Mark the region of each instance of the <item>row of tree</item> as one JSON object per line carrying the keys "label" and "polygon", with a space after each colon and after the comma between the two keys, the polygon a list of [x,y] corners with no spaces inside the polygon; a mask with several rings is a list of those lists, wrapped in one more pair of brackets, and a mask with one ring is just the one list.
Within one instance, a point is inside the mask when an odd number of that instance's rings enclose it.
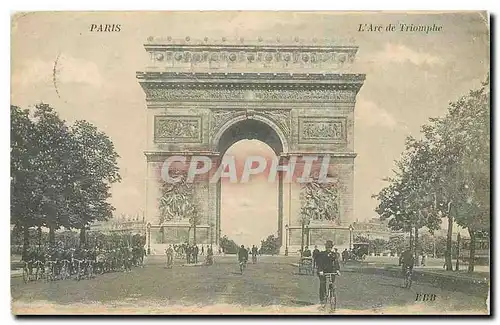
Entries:
{"label": "row of tree", "polygon": [[[387,240],[379,238],[372,239],[361,235],[355,235],[355,242],[369,243],[369,252],[377,255],[388,251],[392,254],[401,254],[407,247],[408,243],[403,235],[394,236]],[[444,236],[434,236],[426,232],[419,236],[419,241],[415,244],[418,246],[417,250],[423,255],[440,258],[445,256],[446,252],[446,246],[447,238]],[[453,239],[452,245],[455,249],[452,250],[453,258],[457,258],[457,241]]]}
{"label": "row of tree", "polygon": [[379,201],[376,211],[382,219],[389,219],[389,228],[410,233],[410,248],[418,254],[415,243],[419,242],[419,231],[424,227],[432,232],[440,228],[442,217],[448,220],[448,227],[445,262],[447,270],[452,270],[452,235],[454,221],[462,228],[467,229],[471,239],[469,272],[474,271],[475,238],[479,235],[489,234],[490,230],[490,87],[489,76],[479,89],[471,91],[457,101],[450,103],[446,116],[438,118],[431,118],[428,124],[421,127],[421,139],[407,137],[405,145],[405,149],[396,165],[393,176],[387,179],[388,185],[374,196]]}
{"label": "row of tree", "polygon": [[118,156],[110,138],[87,121],[77,121],[71,125],[60,118],[53,108],[46,104],[38,104],[31,110],[11,105],[11,224],[23,233],[23,248],[25,252],[29,244],[31,227],[37,229],[40,234],[43,226],[49,229],[48,242],[55,243],[55,230],[62,228],[69,229],[79,229],[82,244],[85,238],[85,231],[92,222],[110,218],[114,209],[107,201],[110,196],[110,188],[112,184],[121,180],[117,163]]}

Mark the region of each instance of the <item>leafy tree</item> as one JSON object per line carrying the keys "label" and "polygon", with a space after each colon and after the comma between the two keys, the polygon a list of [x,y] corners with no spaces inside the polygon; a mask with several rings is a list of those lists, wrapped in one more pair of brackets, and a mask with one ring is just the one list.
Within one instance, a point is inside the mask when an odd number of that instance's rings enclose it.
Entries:
{"label": "leafy tree", "polygon": [[407,243],[406,245],[405,239],[403,235],[397,235],[399,236],[394,236],[390,238],[389,239],[386,246],[391,252],[392,254],[396,253],[401,254],[406,248]]}
{"label": "leafy tree", "polygon": [[239,246],[234,241],[230,239],[225,235],[224,236],[220,238],[220,246],[225,254],[235,254],[238,252]]}
{"label": "leafy tree", "polygon": [[452,270],[452,236],[454,219],[462,228],[467,228],[471,237],[469,272],[474,271],[475,238],[478,232],[489,232],[490,208],[490,100],[489,77],[479,89],[472,91],[455,102],[451,103],[447,113],[443,118],[430,118],[430,123],[422,127],[422,139],[418,140],[411,138],[407,138],[405,151],[398,163],[395,177],[388,179],[389,183],[376,197],[380,202],[376,210],[382,219],[390,219],[389,225],[392,229],[408,231],[414,230],[416,243],[419,228],[426,227],[431,231],[439,228],[438,219],[444,217],[448,219],[448,229],[446,243],[445,263],[447,270]]}
{"label": "leafy tree", "polygon": [[370,246],[372,247],[375,254],[379,254],[386,250],[387,249],[388,241],[385,240],[380,238],[376,238],[370,241]]}
{"label": "leafy tree", "polygon": [[11,151],[11,223],[14,224],[14,230],[20,230],[23,234],[23,257],[26,256],[30,236],[29,229],[34,226],[43,224],[41,214],[35,213],[33,203],[39,194],[40,190],[35,168],[36,160],[36,149],[34,131],[34,123],[29,119],[29,110],[24,110],[16,106],[11,106],[11,135],[10,139]]}
{"label": "leafy tree", "polygon": [[275,255],[279,254],[280,244],[279,237],[273,235],[269,235],[266,239],[261,241],[261,253],[264,254],[268,254]]}
{"label": "leafy tree", "polygon": [[451,105],[449,112],[449,119],[457,145],[460,149],[459,154],[459,163],[455,166],[461,177],[455,197],[456,221],[459,225],[468,230],[471,239],[470,243],[469,272],[473,272],[475,264],[475,246],[477,233],[490,232],[490,154],[490,92],[489,77],[478,90],[474,90]]}
{"label": "leafy tree", "polygon": [[46,104],[37,104],[31,116],[29,110],[23,110],[15,106],[11,106],[11,222],[17,228],[24,229],[24,251],[29,244],[29,227],[36,227],[41,239],[41,226],[49,228],[49,242],[53,244],[55,240],[55,231],[62,227],[68,229],[76,228],[81,230],[81,242],[84,242],[85,228],[92,222],[109,218],[113,208],[108,202],[110,185],[120,180],[116,159],[118,158],[111,141],[104,133],[98,131],[96,127],[85,121],[78,121],[71,127],[61,120],[55,110]]}
{"label": "leafy tree", "polygon": [[90,224],[96,221],[103,221],[110,218],[114,209],[107,200],[110,196],[110,189],[112,184],[121,180],[117,163],[118,154],[114,151],[114,145],[107,135],[100,131],[93,125],[85,121],[78,121],[71,127],[71,133],[72,145],[68,156],[70,169],[67,177],[68,193],[72,193],[68,202],[71,204],[71,217],[69,221],[69,226],[80,229],[80,240],[82,244],[85,243],[85,231]]}

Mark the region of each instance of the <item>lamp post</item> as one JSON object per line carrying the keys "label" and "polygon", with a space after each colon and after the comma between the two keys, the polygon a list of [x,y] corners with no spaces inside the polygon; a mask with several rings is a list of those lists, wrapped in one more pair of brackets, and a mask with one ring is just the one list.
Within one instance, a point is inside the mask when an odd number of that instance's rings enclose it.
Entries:
{"label": "lamp post", "polygon": [[285,256],[288,256],[288,236],[289,228],[287,223],[285,226],[286,233],[285,231]]}
{"label": "lamp post", "polygon": [[150,255],[151,253],[151,225],[148,221],[147,228],[147,235],[148,239],[147,237],[148,242],[147,255]]}
{"label": "lamp post", "polygon": [[212,246],[213,242],[213,232],[214,224],[212,221],[210,224],[210,243]]}
{"label": "lamp post", "polygon": [[352,250],[352,244],[353,236],[352,238],[354,227],[353,229],[352,223],[349,227],[349,250]]}
{"label": "lamp post", "polygon": [[309,228],[309,224],[307,224],[305,225],[306,237],[306,246],[309,246],[310,244],[310,239]]}

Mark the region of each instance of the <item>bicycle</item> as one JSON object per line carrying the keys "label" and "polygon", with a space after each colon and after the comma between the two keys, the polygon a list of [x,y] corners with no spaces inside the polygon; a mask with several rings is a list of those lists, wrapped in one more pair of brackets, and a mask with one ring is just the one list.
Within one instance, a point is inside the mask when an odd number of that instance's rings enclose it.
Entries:
{"label": "bicycle", "polygon": [[28,262],[25,261],[23,266],[23,270],[22,276],[23,274],[23,280],[25,284],[29,282],[31,280],[32,272],[32,267],[33,265],[32,261],[28,261]]}
{"label": "bicycle", "polygon": [[244,261],[240,261],[239,264],[240,269],[240,273],[243,274],[243,272],[246,267],[246,265],[247,261],[245,259]]}
{"label": "bicycle", "polygon": [[45,272],[44,272],[46,276],[45,275],[46,282],[52,281],[56,279],[56,261],[54,261],[50,260],[46,262],[45,268],[46,268]]}
{"label": "bicycle", "polygon": [[411,288],[412,282],[412,272],[411,267],[407,266],[405,267],[404,280],[404,288]]}
{"label": "bicycle", "polygon": [[341,274],[337,273],[339,272],[331,273],[325,273],[321,272],[318,274],[325,276],[326,280],[326,298],[324,303],[324,307],[326,310],[327,305],[329,306],[329,310],[328,310],[330,313],[335,311],[336,309],[338,300],[336,286],[335,281],[335,277]]}
{"label": "bicycle", "polygon": [[[74,267],[76,270],[76,279],[78,282],[82,278],[83,274],[81,273],[85,271],[84,260],[74,259],[73,258],[73,262],[74,266],[76,263],[76,267]],[[82,266],[83,264],[83,268]]]}
{"label": "bicycle", "polygon": [[84,273],[86,270],[86,274],[88,280],[89,279],[93,278],[94,274],[94,264],[92,260],[86,260],[85,263],[85,268]]}
{"label": "bicycle", "polygon": [[69,265],[70,261],[65,259],[63,260],[61,260],[61,268],[59,276],[61,280],[64,280],[70,277],[71,276],[70,272],[70,268]]}
{"label": "bicycle", "polygon": [[42,278],[45,274],[45,269],[44,262],[37,260],[35,263],[36,270],[35,277],[35,281],[37,281]]}

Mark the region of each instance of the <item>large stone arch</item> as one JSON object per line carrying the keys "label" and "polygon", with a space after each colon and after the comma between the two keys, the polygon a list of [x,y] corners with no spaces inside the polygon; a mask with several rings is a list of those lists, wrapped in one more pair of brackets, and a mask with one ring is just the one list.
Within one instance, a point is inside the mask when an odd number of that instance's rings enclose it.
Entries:
{"label": "large stone arch", "polygon": [[[145,71],[137,73],[137,77],[146,95],[147,117],[147,144],[146,217],[153,227],[160,227],[158,201],[161,195],[157,169],[167,157],[181,155],[189,160],[193,156],[206,156],[216,165],[232,141],[249,135],[241,134],[232,139],[226,134],[236,126],[258,130],[256,123],[261,123],[263,132],[251,135],[271,142],[271,146],[282,161],[311,155],[330,158],[329,172],[338,177],[343,189],[338,196],[338,216],[333,220],[312,220],[311,227],[315,242],[333,234],[337,228],[346,228],[354,219],[353,201],[354,151],[354,111],[357,94],[364,82],[365,74],[350,73],[349,69],[358,47],[314,42],[306,44],[301,41],[271,43],[256,41],[212,43],[208,41],[162,39],[151,37],[145,45],[151,61]],[[202,219],[199,227],[205,234],[198,242],[217,244],[220,230],[220,206],[217,202],[220,197],[220,185],[200,182],[196,186],[190,201],[198,203]],[[301,185],[292,184],[285,191],[281,177],[279,191],[278,232],[280,239],[286,230],[286,247],[296,245],[300,232]],[[190,226],[182,215],[176,222],[170,221],[162,225],[170,229],[176,229],[169,240],[180,242],[185,235],[176,231]],[[284,204],[284,195],[288,201]]]}

